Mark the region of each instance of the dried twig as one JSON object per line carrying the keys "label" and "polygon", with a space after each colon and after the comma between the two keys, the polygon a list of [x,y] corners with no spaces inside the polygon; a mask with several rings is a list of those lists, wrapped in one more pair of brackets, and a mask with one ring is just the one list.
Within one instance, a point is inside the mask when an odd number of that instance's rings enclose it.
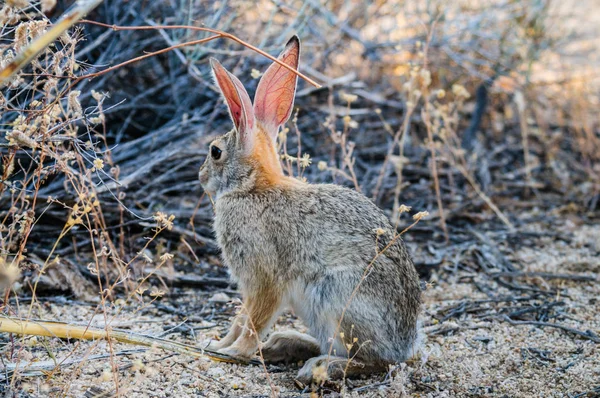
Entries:
{"label": "dried twig", "polygon": [[129,63],[146,58],[153,55],[168,51],[188,45],[204,43],[219,38],[226,38],[234,41],[269,59],[295,74],[317,88],[322,86],[305,75],[281,61],[260,49],[248,43],[232,34],[215,29],[185,25],[175,25],[171,26],[167,25],[143,26],[123,26],[111,25],[89,20],[82,20],[81,23],[91,24],[111,29],[115,31],[144,30],[162,30],[183,29],[213,33],[215,36],[210,37],[192,42],[184,43],[169,47],[153,54],[147,54],[138,58],[119,65],[114,66],[106,70],[78,77],[78,79],[83,79],[95,77],[106,72]]}
{"label": "dried twig", "polygon": [[545,279],[559,279],[577,281],[584,281],[593,282],[598,281],[597,277],[593,276],[577,274],[558,274],[543,272],[518,272],[498,272],[488,273],[492,277],[511,277],[515,278],[520,277],[537,277]]}
{"label": "dried twig", "polygon": [[52,337],[71,339],[91,340],[110,339],[123,343],[137,345],[155,347],[196,357],[207,357],[217,361],[232,363],[246,363],[259,364],[260,362],[253,360],[249,361],[212,351],[177,342],[155,337],[121,330],[111,329],[106,330],[87,326],[75,325],[62,322],[51,321],[23,320],[15,318],[3,317],[0,320],[0,332]]}
{"label": "dried twig", "polygon": [[531,325],[549,327],[557,328],[562,330],[579,336],[585,339],[590,340],[596,343],[600,343],[600,337],[590,330],[584,332],[577,329],[571,328],[560,324],[547,322],[535,321],[520,321],[514,320],[506,315],[504,315],[499,318],[506,321],[513,325]]}

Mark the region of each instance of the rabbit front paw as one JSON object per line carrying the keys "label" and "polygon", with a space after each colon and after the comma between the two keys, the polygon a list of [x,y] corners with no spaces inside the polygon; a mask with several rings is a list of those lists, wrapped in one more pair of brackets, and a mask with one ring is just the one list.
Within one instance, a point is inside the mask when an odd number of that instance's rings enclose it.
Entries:
{"label": "rabbit front paw", "polygon": [[236,358],[244,360],[250,359],[254,356],[258,349],[258,343],[255,338],[253,339],[239,339],[234,343],[228,347],[224,347],[218,350],[218,352]]}
{"label": "rabbit front paw", "polygon": [[231,344],[224,340],[216,340],[212,339],[207,341],[202,344],[205,350],[210,351],[220,351],[226,348]]}

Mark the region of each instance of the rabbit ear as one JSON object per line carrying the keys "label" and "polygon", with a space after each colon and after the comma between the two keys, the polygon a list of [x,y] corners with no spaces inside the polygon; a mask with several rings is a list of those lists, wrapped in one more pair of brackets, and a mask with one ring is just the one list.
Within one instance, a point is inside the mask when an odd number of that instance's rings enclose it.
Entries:
{"label": "rabbit ear", "polygon": [[[289,118],[292,111],[296,89],[297,75],[277,63],[273,63],[267,70],[259,82],[254,99],[254,113],[256,118],[262,125],[273,140],[276,139],[279,127],[285,123]],[[297,70],[299,61],[300,49],[300,44],[298,36],[293,36],[288,42],[282,52],[277,59]]]}
{"label": "rabbit ear", "polygon": [[215,80],[219,87],[227,104],[231,118],[238,133],[238,137],[243,147],[247,148],[251,148],[254,128],[254,115],[252,109],[252,104],[248,94],[239,79],[229,72],[214,58],[210,58],[210,62]]}

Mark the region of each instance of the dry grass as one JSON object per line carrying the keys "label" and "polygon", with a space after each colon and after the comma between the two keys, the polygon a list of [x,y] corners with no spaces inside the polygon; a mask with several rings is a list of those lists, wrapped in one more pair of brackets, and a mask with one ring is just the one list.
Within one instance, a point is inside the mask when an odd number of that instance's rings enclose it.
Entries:
{"label": "dry grass", "polygon": [[[305,46],[300,71],[326,88],[300,84],[297,113],[279,138],[284,170],[300,179],[349,185],[375,200],[402,231],[406,206],[431,212],[432,220],[414,227],[406,236],[422,276],[428,283],[424,321],[430,336],[422,359],[369,379],[324,384],[318,394],[453,396],[576,396],[598,388],[599,356],[594,337],[600,333],[597,314],[600,188],[599,77],[599,33],[592,28],[598,13],[590,2],[570,8],[552,1],[482,1],[451,5],[446,2],[334,2],[325,6],[319,1],[199,3],[158,1],[141,8],[139,2],[105,1],[88,19],[124,28],[115,30],[84,23],[64,34],[0,89],[0,278],[3,314],[24,319],[65,320],[111,332],[113,327],[196,345],[222,330],[235,307],[209,226],[213,210],[199,187],[196,175],[208,141],[228,128],[229,123],[208,76],[207,56],[217,56],[252,88],[268,61],[236,43],[205,36],[198,25],[204,24],[220,37],[233,34],[272,54],[293,33],[299,33]],[[225,365],[151,348],[140,353],[114,340],[83,342],[3,334],[0,356],[5,367],[3,390],[16,396],[81,396],[92,387],[124,396],[300,394],[289,368]],[[44,34],[55,21],[67,2],[11,0],[0,6],[0,70],[32,41]],[[579,336],[562,329],[513,323],[542,321],[581,332]],[[295,318],[287,316],[276,327],[303,328]],[[192,24],[196,29],[169,29]]]}

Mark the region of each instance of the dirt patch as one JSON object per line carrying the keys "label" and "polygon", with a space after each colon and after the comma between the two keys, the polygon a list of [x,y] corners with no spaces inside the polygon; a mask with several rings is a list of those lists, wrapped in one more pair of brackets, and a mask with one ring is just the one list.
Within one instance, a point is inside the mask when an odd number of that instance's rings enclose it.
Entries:
{"label": "dirt patch", "polygon": [[[367,396],[425,396],[429,397],[460,396],[528,397],[533,396],[593,396],[598,393],[600,373],[600,347],[593,341],[559,328],[529,324],[512,325],[504,317],[520,322],[528,321],[555,324],[596,336],[600,333],[597,299],[600,293],[597,282],[548,278],[546,274],[593,275],[593,268],[576,268],[582,264],[597,265],[599,227],[585,226],[563,231],[571,235],[570,243],[557,239],[539,238],[534,246],[524,246],[512,253],[512,261],[523,266],[521,273],[544,273],[545,277],[528,277],[528,285],[543,291],[559,290],[560,294],[555,296],[516,291],[464,270],[451,273],[435,271],[428,289],[424,293],[424,328],[428,335],[421,356],[392,369],[389,373],[343,381],[330,382],[315,391],[322,395]],[[14,378],[15,391],[21,391],[22,396],[91,396],[95,393],[114,394],[117,379],[120,392],[129,397],[210,396],[302,396],[311,393],[311,388],[302,389],[293,381],[298,366],[248,366],[215,362],[203,358],[197,359],[156,349],[135,347],[117,343],[65,341],[32,337],[15,338],[5,343],[14,345],[15,358],[31,363],[57,358],[88,358],[81,363],[59,369],[45,376],[26,377],[21,374]],[[166,296],[153,302],[133,305],[120,313],[113,323],[113,327],[198,345],[216,335],[223,333],[236,309],[235,293],[229,289],[209,292],[186,288],[173,288]],[[97,303],[66,304],[58,300],[46,300],[39,316],[45,319],[57,319],[73,322],[91,322],[96,326],[103,326],[106,318],[96,310]],[[304,328],[296,318],[289,314],[279,319],[275,329]],[[108,307],[108,320],[113,315]]]}

